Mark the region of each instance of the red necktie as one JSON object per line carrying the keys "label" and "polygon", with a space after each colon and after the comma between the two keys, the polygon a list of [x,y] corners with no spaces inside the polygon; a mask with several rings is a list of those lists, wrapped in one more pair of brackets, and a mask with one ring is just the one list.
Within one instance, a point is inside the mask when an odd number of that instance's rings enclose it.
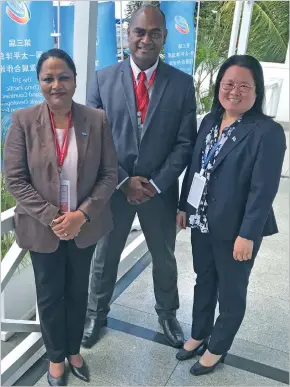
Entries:
{"label": "red necktie", "polygon": [[147,88],[145,83],[147,79],[145,72],[141,72],[139,76],[139,82],[136,88],[136,99],[137,109],[141,114],[141,123],[143,124],[145,120],[146,115],[149,103],[149,96]]}

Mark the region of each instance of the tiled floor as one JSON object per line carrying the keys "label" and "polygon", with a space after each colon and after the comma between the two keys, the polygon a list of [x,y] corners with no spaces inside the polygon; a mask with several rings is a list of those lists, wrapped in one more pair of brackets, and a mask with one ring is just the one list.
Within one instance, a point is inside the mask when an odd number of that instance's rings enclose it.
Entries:
{"label": "tiled floor", "polygon": [[[288,329],[289,313],[289,299],[288,224],[289,220],[288,191],[289,179],[282,179],[275,205],[280,231],[278,235],[265,239],[256,261],[250,281],[246,316],[230,352],[225,365],[221,365],[213,374],[201,377],[192,377],[189,370],[194,361],[178,362],[175,357],[177,350],[168,346],[154,338],[154,331],[160,339],[160,328],[154,308],[155,301],[153,291],[151,265],[149,265],[113,303],[110,316],[116,324],[121,320],[119,330],[107,328],[105,333],[94,348],[82,352],[90,368],[92,376],[91,385],[102,386],[142,385],[153,386],[188,386],[192,385],[215,386],[278,386],[286,383],[289,369]],[[190,334],[191,314],[194,281],[189,234],[189,231],[178,233],[176,251],[179,275],[180,308],[177,314],[187,338]],[[70,375],[69,385],[85,385],[79,381]],[[44,375],[36,385],[46,385],[46,380]],[[122,331],[125,322],[127,329]]]}
{"label": "tiled floor", "polygon": [[263,377],[225,365],[221,365],[218,371],[212,374],[201,377],[193,377],[188,371],[191,364],[182,363],[180,362],[166,385],[171,386],[281,386],[284,384],[277,382],[275,382],[267,378]]}
{"label": "tiled floor", "polygon": [[[179,362],[175,359],[176,350],[172,348],[113,330],[107,329],[107,333],[98,344],[98,349],[84,350],[83,354],[91,370],[92,376],[90,385],[104,385],[119,386],[128,385],[135,386],[140,385],[145,386],[159,386],[163,385],[182,386],[199,385],[222,386],[226,385],[247,386],[278,386],[283,384],[261,376],[226,365],[221,365],[218,371],[211,375],[200,378],[195,378],[189,374],[189,370],[193,361]],[[87,385],[74,378],[70,373],[69,378],[69,385]],[[40,386],[46,384],[46,376],[41,377],[43,378],[35,385]]]}

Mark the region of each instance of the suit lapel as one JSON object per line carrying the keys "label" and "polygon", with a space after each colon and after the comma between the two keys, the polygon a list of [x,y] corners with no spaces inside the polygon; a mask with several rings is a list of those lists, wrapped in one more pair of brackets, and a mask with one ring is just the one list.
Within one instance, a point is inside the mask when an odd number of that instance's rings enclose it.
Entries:
{"label": "suit lapel", "polygon": [[40,110],[37,118],[38,124],[37,129],[37,134],[44,151],[48,160],[53,166],[56,175],[59,176],[58,169],[56,150],[55,144],[55,140],[51,125],[49,113],[47,103],[43,102],[40,106]]}
{"label": "suit lapel", "polygon": [[[227,140],[220,152],[213,167],[211,171],[212,172],[218,167],[225,158],[255,127],[255,115],[249,115],[244,116],[243,120],[236,129]],[[201,155],[202,149],[204,145],[205,139],[208,134],[212,128],[215,122],[215,117],[212,113],[201,123],[193,153],[190,173],[188,179],[190,186],[195,172],[199,172],[201,167]]]}
{"label": "suit lapel", "polygon": [[138,133],[137,115],[135,98],[133,81],[132,76],[130,64],[130,59],[128,58],[123,62],[122,71],[121,69],[122,84],[124,95],[125,100],[127,105],[132,124],[134,130],[136,143],[138,143],[137,133]]}
{"label": "suit lapel", "polygon": [[84,113],[84,110],[82,106],[73,102],[72,109],[72,116],[75,133],[78,153],[78,162],[77,173],[79,177],[86,154],[89,141],[90,133],[90,126],[87,121],[87,117]]}
{"label": "suit lapel", "polygon": [[212,172],[216,169],[230,152],[253,130],[255,124],[253,120],[248,120],[246,119],[243,123],[243,120],[231,134],[223,146],[216,159],[216,161],[211,171]]}
{"label": "suit lapel", "polygon": [[145,120],[143,127],[141,139],[143,138],[149,126],[155,112],[159,105],[161,99],[167,86],[169,79],[166,69],[160,59],[159,64],[157,70],[156,78],[153,87],[152,94],[150,99],[148,108]]}

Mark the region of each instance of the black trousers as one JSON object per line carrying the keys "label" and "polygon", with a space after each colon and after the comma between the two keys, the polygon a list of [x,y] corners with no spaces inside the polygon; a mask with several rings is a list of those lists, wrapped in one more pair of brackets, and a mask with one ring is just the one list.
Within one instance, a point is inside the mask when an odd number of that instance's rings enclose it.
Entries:
{"label": "black trousers", "polygon": [[118,266],[122,252],[125,246],[136,212],[138,213],[139,220],[149,249],[152,256],[153,264],[153,278],[156,303],[155,309],[160,317],[164,318],[168,318],[175,315],[179,305],[179,300],[177,286],[177,267],[174,253],[176,234],[176,215],[178,195],[178,186],[164,196],[157,195],[149,201],[141,205],[137,206],[130,205],[122,192],[116,191],[111,200],[111,207],[113,215],[114,226],[114,230],[99,241],[97,248],[96,255],[92,263],[90,285],[88,308],[87,316],[92,319],[104,319],[110,310],[109,305],[113,292],[117,276]]}
{"label": "black trousers", "polygon": [[[210,234],[202,234],[200,231],[193,229],[191,235],[194,270],[197,276],[194,291],[193,317],[191,337],[197,340],[202,340],[210,335],[210,340],[208,349],[211,353],[219,355],[227,352],[230,348],[237,332],[243,320],[246,308],[246,299],[250,273],[262,241],[262,238],[254,242],[254,247],[253,256],[251,260],[241,262],[234,259],[233,255],[234,241],[215,240]],[[219,316],[214,324],[215,311],[218,299],[219,303]]]}
{"label": "black trousers", "polygon": [[67,356],[74,355],[79,353],[83,333],[86,311],[90,266],[93,253],[95,249],[95,244],[84,249],[79,249],[73,240],[71,241],[60,241],[59,247],[54,253],[42,253],[30,252],[35,276],[36,288],[41,330],[48,357],[50,361],[57,363],[64,361]]}

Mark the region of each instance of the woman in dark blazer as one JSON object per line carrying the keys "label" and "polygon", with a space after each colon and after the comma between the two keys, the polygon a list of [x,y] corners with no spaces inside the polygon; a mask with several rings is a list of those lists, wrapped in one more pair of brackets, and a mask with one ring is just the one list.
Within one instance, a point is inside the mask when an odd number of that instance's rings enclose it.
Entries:
{"label": "woman in dark blazer", "polygon": [[[246,308],[246,297],[250,273],[263,238],[278,232],[272,205],[278,189],[286,144],[283,128],[262,112],[264,96],[264,83],[262,67],[255,58],[247,55],[236,55],[227,59],[221,67],[217,76],[212,110],[202,121],[191,161],[184,178],[177,219],[180,228],[191,227],[191,236],[194,270],[197,276],[194,291],[193,316],[191,337],[177,355],[178,360],[184,360],[202,353],[200,360],[192,366],[190,372],[195,375],[201,375],[212,371],[225,357],[243,320]],[[214,319],[217,300],[219,300],[219,315],[214,324]]]}
{"label": "woman in dark blazer", "polygon": [[80,354],[80,348],[86,313],[90,264],[97,241],[113,228],[109,200],[117,184],[117,159],[112,137],[104,111],[91,108],[72,102],[76,86],[76,68],[70,56],[61,50],[53,49],[41,55],[37,67],[37,75],[45,102],[36,106],[16,111],[12,117],[12,122],[7,135],[4,151],[4,170],[7,188],[16,200],[15,219],[15,231],[19,246],[30,251],[35,277],[40,324],[44,342],[50,362],[48,376],[49,385],[66,385],[64,362],[67,357],[73,374],[84,381],[89,381],[89,371]]}

